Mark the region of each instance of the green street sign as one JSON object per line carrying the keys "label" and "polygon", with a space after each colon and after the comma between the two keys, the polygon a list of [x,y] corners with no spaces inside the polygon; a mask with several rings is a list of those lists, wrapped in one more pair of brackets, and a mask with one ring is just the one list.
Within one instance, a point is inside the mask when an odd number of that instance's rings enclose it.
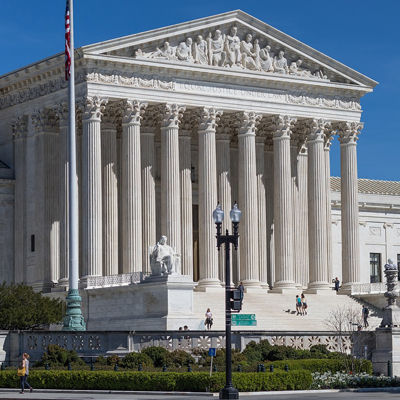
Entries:
{"label": "green street sign", "polygon": [[253,320],[256,321],[255,314],[232,314],[232,321],[236,321],[249,320],[249,321]]}
{"label": "green street sign", "polygon": [[232,321],[232,326],[257,326],[257,321],[255,320],[239,320],[235,321]]}

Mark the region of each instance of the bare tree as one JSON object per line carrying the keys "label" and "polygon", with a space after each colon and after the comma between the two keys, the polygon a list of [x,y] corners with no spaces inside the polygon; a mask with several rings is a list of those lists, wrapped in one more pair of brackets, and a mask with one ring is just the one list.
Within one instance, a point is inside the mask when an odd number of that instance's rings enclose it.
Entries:
{"label": "bare tree", "polygon": [[353,307],[337,307],[330,312],[328,317],[324,322],[331,330],[337,332],[338,336],[338,349],[343,355],[341,359],[343,362],[343,366],[346,372],[360,372],[363,365],[362,359],[369,359],[375,347],[374,343],[375,339],[374,333],[369,331],[362,331],[363,319],[360,310]]}

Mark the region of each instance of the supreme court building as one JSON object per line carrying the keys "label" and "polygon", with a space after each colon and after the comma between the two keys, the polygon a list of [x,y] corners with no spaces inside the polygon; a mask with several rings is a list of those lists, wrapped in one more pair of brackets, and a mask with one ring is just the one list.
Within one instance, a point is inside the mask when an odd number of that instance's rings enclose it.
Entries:
{"label": "supreme court building", "polygon": [[[226,216],[222,229],[231,229],[229,211],[236,200],[242,212],[239,252],[233,254],[232,275],[234,284],[241,280],[248,291],[264,289],[279,293],[302,288],[314,294],[329,288],[333,277],[340,276],[345,288],[356,282],[369,281],[369,259],[361,253],[376,229],[360,236],[360,226],[370,230],[368,221],[360,225],[357,167],[357,141],[362,128],[360,98],[375,88],[376,82],[241,11],[233,11],[214,16],[78,48],[75,56],[79,214],[80,279],[83,288],[90,277],[150,271],[149,254],[162,234],[181,256],[181,273],[193,277],[198,292],[220,287],[224,280],[223,257],[217,250],[212,213],[219,201]],[[4,165],[0,170],[2,279],[30,284],[38,290],[53,291],[68,287],[68,223],[67,84],[64,77],[64,54],[59,54],[0,77],[0,158]],[[389,247],[382,252],[382,263],[395,246],[400,246],[399,202],[398,186],[394,185],[380,204],[378,183],[370,203],[390,211],[375,214],[371,228],[393,229]],[[341,146],[341,178],[335,178],[331,192],[330,149],[332,145]],[[366,199],[364,213],[369,213]]]}

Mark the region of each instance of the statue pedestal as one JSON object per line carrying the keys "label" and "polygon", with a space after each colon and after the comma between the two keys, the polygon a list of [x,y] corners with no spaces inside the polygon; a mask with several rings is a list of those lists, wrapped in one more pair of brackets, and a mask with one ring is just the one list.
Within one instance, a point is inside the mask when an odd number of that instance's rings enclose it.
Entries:
{"label": "statue pedestal", "polygon": [[153,331],[177,330],[187,324],[190,330],[198,330],[202,321],[193,316],[193,289],[196,284],[192,281],[191,277],[177,274],[170,275],[150,276],[139,284],[115,287],[90,289],[84,290],[83,307],[88,330],[104,330]]}

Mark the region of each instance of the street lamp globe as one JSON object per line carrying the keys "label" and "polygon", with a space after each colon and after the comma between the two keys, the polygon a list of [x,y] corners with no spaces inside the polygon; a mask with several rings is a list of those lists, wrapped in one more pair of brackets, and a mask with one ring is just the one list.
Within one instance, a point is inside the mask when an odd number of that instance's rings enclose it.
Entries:
{"label": "street lamp globe", "polygon": [[239,223],[240,221],[241,216],[241,212],[237,205],[236,201],[231,211],[230,212],[230,219],[231,219],[233,223]]}
{"label": "street lamp globe", "polygon": [[218,203],[216,208],[213,212],[213,218],[216,224],[220,224],[223,222],[224,218],[224,212],[221,208],[219,202]]}

